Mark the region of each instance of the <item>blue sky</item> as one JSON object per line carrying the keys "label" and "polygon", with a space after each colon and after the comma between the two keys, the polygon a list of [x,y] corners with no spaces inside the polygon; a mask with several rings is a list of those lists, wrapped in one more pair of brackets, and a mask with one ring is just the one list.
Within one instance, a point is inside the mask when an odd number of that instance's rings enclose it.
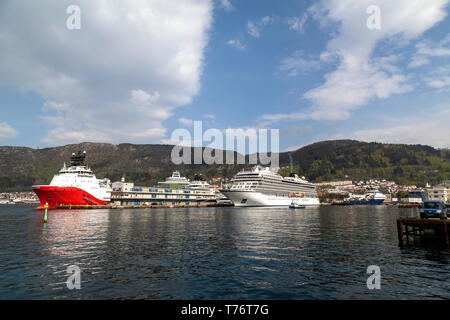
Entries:
{"label": "blue sky", "polygon": [[[449,0],[342,1],[202,0],[165,1],[160,0],[107,2],[42,0],[40,8],[30,8],[26,1],[2,1],[0,6],[0,145],[43,147],[88,141],[118,143],[166,143],[175,129],[182,127],[190,129],[193,120],[202,120],[205,128],[276,128],[280,130],[280,150],[294,149],[316,141],[349,138],[358,140],[413,144],[418,143],[448,148],[450,144],[450,44]],[[68,30],[65,23],[68,16],[66,9],[71,3],[81,7],[81,30]],[[380,29],[368,29],[366,20],[373,15],[365,10],[371,5],[379,7]]]}

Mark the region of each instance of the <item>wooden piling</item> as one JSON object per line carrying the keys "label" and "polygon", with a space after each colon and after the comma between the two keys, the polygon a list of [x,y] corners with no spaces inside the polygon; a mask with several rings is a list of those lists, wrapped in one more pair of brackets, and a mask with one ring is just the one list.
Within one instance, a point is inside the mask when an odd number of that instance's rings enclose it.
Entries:
{"label": "wooden piling", "polygon": [[447,221],[445,219],[443,222],[444,229],[444,233],[445,241],[447,249],[450,249],[450,243],[448,231]]}
{"label": "wooden piling", "polygon": [[414,244],[418,239],[420,242],[433,241],[442,244],[448,249],[450,249],[449,226],[450,220],[446,219],[428,218],[430,219],[414,218],[399,218],[397,221],[397,227],[399,246],[403,247],[405,243],[405,236],[406,238],[406,242],[409,246],[409,239],[411,236]]}
{"label": "wooden piling", "polygon": [[402,248],[403,246],[403,221],[401,218],[397,220],[397,228],[399,244]]}

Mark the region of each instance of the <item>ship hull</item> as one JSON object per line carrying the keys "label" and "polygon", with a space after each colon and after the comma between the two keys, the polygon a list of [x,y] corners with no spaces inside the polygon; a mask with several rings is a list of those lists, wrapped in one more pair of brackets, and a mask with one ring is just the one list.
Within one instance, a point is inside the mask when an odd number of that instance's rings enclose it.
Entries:
{"label": "ship hull", "polygon": [[50,209],[55,208],[59,206],[82,205],[103,205],[107,203],[106,201],[103,201],[93,196],[89,193],[79,188],[73,187],[44,186],[43,186],[34,186],[33,189],[39,198],[42,208],[44,208],[47,202]]}
{"label": "ship hull", "polygon": [[296,198],[285,196],[279,196],[261,193],[262,192],[248,191],[242,191],[224,190],[220,192],[230,199],[236,207],[289,207],[292,203],[293,199],[298,205],[313,206],[320,206],[319,198]]}

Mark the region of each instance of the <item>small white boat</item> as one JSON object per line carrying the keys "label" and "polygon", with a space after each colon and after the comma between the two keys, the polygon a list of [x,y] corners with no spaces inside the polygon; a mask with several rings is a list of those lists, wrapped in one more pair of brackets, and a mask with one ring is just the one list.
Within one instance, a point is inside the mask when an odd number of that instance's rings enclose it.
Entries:
{"label": "small white boat", "polygon": [[303,204],[300,204],[295,201],[292,201],[291,206],[290,204],[289,208],[294,209],[304,209],[307,207]]}
{"label": "small white boat", "polygon": [[15,205],[16,203],[15,201],[11,200],[0,200],[0,205]]}

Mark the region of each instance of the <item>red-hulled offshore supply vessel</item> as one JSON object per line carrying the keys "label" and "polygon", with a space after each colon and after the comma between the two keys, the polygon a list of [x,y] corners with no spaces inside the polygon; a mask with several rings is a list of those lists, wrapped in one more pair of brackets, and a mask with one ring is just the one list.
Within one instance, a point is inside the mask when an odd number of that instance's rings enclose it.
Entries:
{"label": "red-hulled offshore supply vessel", "polygon": [[89,167],[86,163],[86,150],[83,153],[79,152],[77,154],[73,153],[70,160],[70,166],[67,168],[65,162],[63,167],[53,178],[49,185],[36,185],[32,187],[34,191],[40,199],[42,209],[47,202],[50,208],[55,208],[59,206],[76,205],[103,205],[110,202],[112,189],[110,180],[106,179],[97,179]]}

